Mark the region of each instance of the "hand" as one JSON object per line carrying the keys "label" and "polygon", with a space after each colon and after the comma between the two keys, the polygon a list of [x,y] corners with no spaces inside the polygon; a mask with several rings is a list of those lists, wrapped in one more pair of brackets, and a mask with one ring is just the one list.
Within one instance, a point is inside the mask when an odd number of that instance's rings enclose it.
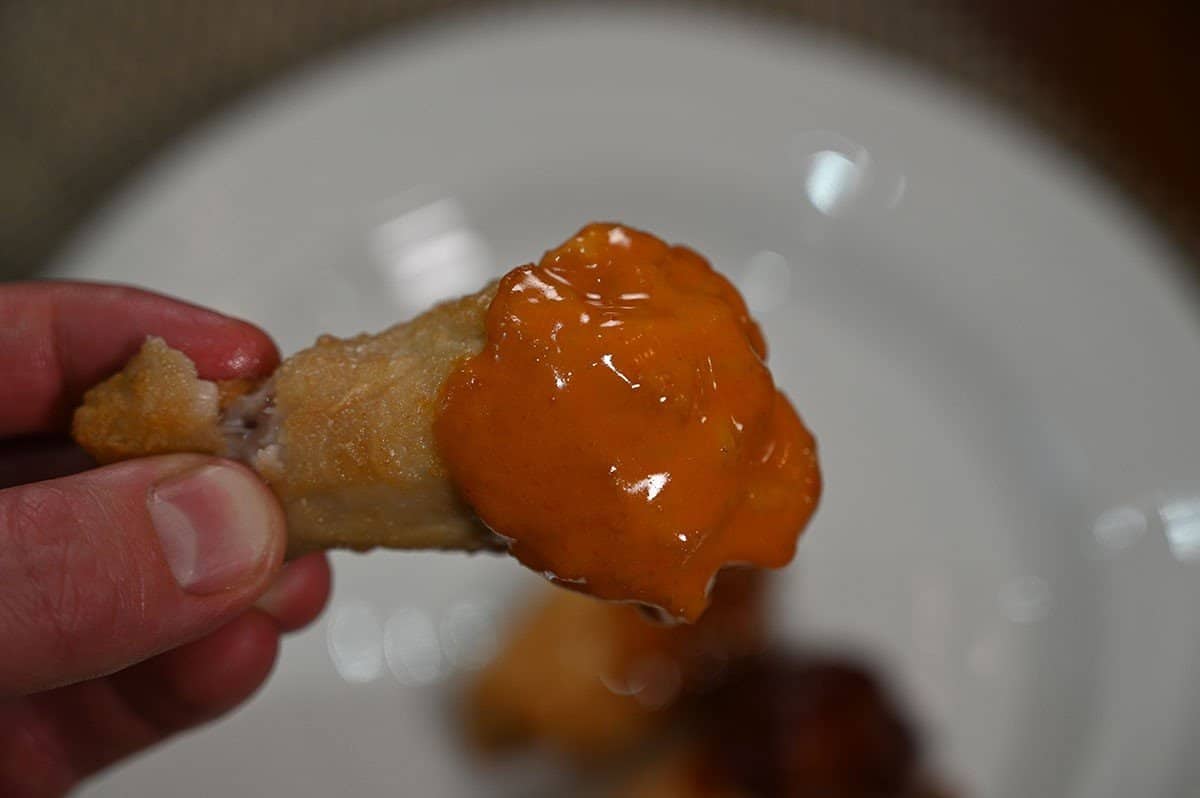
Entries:
{"label": "hand", "polygon": [[90,462],[65,439],[71,411],[86,388],[121,367],[150,333],[190,355],[205,379],[262,376],[275,368],[279,355],[268,337],[253,326],[183,303],[133,289],[68,283],[0,285],[0,647],[0,796],[60,795],[82,778],[173,733],[218,716],[246,699],[262,683],[275,661],[280,633],[300,628],[315,618],[329,595],[328,562],[318,554],[281,566],[285,540],[283,512],[267,487],[242,465],[199,455],[166,455],[84,471]]}

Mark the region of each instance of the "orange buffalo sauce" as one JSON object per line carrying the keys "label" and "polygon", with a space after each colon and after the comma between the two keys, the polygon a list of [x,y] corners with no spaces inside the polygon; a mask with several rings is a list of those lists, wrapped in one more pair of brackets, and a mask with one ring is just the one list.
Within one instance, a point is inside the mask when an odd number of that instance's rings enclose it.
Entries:
{"label": "orange buffalo sauce", "polygon": [[487,344],[447,379],[435,429],[439,449],[465,499],[492,530],[508,540],[513,556],[557,582],[605,599],[643,602],[689,622],[702,614],[715,572],[729,562],[779,568],[792,558],[797,537],[815,508],[821,487],[814,440],[774,383],[765,363],[765,341],[735,288],[695,252],[618,224],[592,224],[536,264],[516,268],[503,278],[486,320]]}

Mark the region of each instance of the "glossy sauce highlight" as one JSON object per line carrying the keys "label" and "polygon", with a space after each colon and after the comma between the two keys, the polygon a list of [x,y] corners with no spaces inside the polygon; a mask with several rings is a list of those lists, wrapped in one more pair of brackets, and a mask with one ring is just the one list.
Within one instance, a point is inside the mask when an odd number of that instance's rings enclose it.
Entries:
{"label": "glossy sauce highlight", "polygon": [[592,224],[536,264],[516,268],[504,277],[487,314],[487,346],[447,379],[435,429],[440,452],[465,499],[489,527],[509,541],[511,553],[529,567],[562,584],[606,599],[643,602],[684,620],[695,620],[706,606],[708,588],[717,570],[729,562],[779,568],[792,558],[797,537],[816,506],[821,486],[813,438],[774,383],[765,363],[765,341],[736,290],[697,253],[620,225]]}

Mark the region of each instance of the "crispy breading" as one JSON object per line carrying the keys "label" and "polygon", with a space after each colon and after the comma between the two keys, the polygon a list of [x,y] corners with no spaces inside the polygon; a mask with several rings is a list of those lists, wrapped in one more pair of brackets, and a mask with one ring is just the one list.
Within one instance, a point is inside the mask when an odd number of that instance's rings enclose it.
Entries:
{"label": "crispy breading", "polygon": [[413,320],[380,333],[341,340],[325,335],[312,347],[287,359],[270,379],[259,384],[243,380],[215,383],[199,379],[191,360],[152,337],[122,371],[89,391],[74,417],[73,434],[78,443],[101,463],[168,452],[203,452],[247,461],[271,486],[286,508],[290,555],[333,546],[365,550],[373,547],[478,549],[495,545],[495,539],[458,498],[434,445],[433,424],[441,383],[463,359],[480,351],[484,344],[484,317],[496,289],[493,284],[477,294],[437,306]]}
{"label": "crispy breading", "polygon": [[161,338],[151,337],[120,373],[89,390],[74,417],[72,430],[76,441],[98,461],[104,463],[133,457],[176,452],[222,453],[226,446],[219,430],[220,391],[215,383],[198,379],[196,368],[186,355],[169,347]]}
{"label": "crispy breading", "polygon": [[581,761],[598,761],[630,749],[668,721],[682,700],[711,688],[729,665],[761,647],[764,634],[764,575],[756,570],[724,570],[717,579],[709,611],[695,624],[665,625],[653,622],[634,606],[599,602],[568,590],[550,592],[517,623],[504,649],[480,675],[467,693],[463,710],[468,735],[481,749],[496,752],[529,744],[541,744]]}
{"label": "crispy breading", "polygon": [[374,547],[475,549],[490,544],[491,537],[458,497],[434,443],[433,424],[442,382],[463,359],[481,351],[485,342],[484,317],[495,291],[494,284],[477,294],[438,306],[410,322],[379,333],[342,340],[328,336],[284,362],[274,377],[274,404],[279,422],[278,445],[282,448],[276,463],[268,458],[256,465],[284,502],[288,516],[291,549],[343,547],[362,549]]}

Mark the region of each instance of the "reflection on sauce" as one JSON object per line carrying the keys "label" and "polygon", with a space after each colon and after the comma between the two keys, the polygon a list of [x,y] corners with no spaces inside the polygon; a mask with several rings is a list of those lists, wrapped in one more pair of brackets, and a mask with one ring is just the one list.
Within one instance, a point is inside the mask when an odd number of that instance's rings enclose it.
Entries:
{"label": "reflection on sauce", "polygon": [[765,340],[735,289],[695,252],[617,224],[593,224],[533,265],[517,268],[504,277],[487,316],[487,345],[446,380],[436,431],[439,449],[464,497],[489,527],[509,541],[513,556],[558,582],[601,598],[643,602],[684,620],[696,620],[706,605],[708,588],[717,570],[729,562],[776,568],[790,561],[798,535],[814,509],[821,488],[814,441],[765,368]]}

